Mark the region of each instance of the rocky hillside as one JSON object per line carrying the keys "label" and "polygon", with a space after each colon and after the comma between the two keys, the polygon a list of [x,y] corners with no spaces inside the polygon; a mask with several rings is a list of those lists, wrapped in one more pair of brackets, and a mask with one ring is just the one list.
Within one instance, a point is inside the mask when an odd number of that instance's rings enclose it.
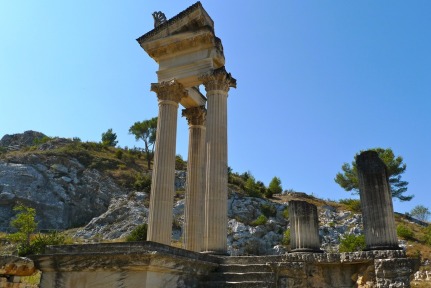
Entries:
{"label": "rocky hillside", "polygon": [[[18,203],[23,203],[36,209],[40,229],[63,229],[77,228],[72,231],[76,242],[121,241],[138,225],[147,222],[149,198],[149,184],[150,174],[146,169],[146,162],[142,153],[138,150],[107,147],[97,143],[83,143],[78,139],[50,138],[39,132],[29,131],[22,134],[6,135],[0,141],[0,230],[9,231],[9,222],[14,215],[13,206]],[[246,196],[236,174],[236,183],[229,184],[228,218],[228,242],[229,252],[233,255],[252,255],[279,254],[285,252],[289,227],[287,202],[291,200],[305,200],[318,206],[320,226],[319,231],[322,242],[322,249],[329,252],[337,251],[340,239],[350,234],[358,235],[362,233],[362,217],[356,208],[346,204],[321,200],[306,194],[293,192],[277,195],[271,199],[251,197]],[[176,182],[177,194],[173,203],[174,215],[173,224],[173,240],[175,245],[180,246],[184,219],[184,196],[186,171],[177,171]],[[397,214],[396,221],[409,227],[415,234],[408,242],[401,239],[401,245],[411,251],[412,256],[419,251],[427,258],[431,252],[430,247],[424,244],[422,234],[423,228]]]}
{"label": "rocky hillside", "polygon": [[[111,199],[125,195],[129,192],[135,181],[135,175],[141,175],[144,170],[136,162],[132,152],[126,153],[118,149],[105,147],[96,143],[82,143],[76,140],[60,138],[50,138],[39,132],[29,131],[22,134],[6,135],[0,140],[0,231],[8,231],[10,219],[14,216],[13,207],[19,202],[37,209],[38,229],[67,229],[84,225],[107,210]],[[122,152],[116,154],[117,150]]]}

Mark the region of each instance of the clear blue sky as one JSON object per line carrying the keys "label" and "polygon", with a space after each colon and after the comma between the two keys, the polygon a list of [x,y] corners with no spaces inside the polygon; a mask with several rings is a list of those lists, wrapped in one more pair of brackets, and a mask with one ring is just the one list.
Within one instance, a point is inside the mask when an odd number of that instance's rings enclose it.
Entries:
{"label": "clear blue sky", "polygon": [[[408,193],[417,195],[410,203],[394,202],[396,211],[406,212],[419,203],[431,208],[429,181],[430,174],[431,120],[431,1],[340,1],[216,1],[202,0],[202,4],[215,22],[215,31],[224,44],[227,70],[238,80],[238,88],[229,92],[229,165],[237,172],[249,171],[267,185],[273,176],[279,176],[285,189],[291,188],[324,198],[337,199],[351,197],[332,180],[344,162],[351,162],[358,150],[376,147],[392,148],[397,155],[402,155],[408,168],[402,179],[410,181]],[[169,19],[196,2],[194,1],[107,1],[31,1],[0,1],[0,136],[31,130],[41,131],[49,136],[79,137],[84,141],[100,141],[101,133],[111,128],[117,133],[120,147],[142,146],[127,132],[132,123],[157,116],[156,96],[150,89],[150,82],[156,82],[157,65],[134,40],[153,28],[152,12],[162,10]],[[177,153],[187,157],[188,126],[181,117],[178,123]]]}

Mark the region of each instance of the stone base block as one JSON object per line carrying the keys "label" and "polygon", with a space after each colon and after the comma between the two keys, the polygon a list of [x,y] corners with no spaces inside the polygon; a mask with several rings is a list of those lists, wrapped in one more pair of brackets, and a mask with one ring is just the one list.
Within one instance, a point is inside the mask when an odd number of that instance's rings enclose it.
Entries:
{"label": "stone base block", "polygon": [[131,242],[127,243],[116,243],[81,245],[73,245],[53,246],[46,252],[50,254],[33,256],[36,265],[42,272],[40,288],[67,288],[78,287],[83,288],[128,287],[197,287],[199,279],[217,267],[216,259],[209,255],[205,255],[152,242]]}

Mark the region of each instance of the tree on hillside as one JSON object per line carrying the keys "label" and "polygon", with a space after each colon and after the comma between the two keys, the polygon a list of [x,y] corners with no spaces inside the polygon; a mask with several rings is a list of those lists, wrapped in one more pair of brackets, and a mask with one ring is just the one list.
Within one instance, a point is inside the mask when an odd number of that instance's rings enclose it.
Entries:
{"label": "tree on hillside", "polygon": [[273,198],[271,197],[275,194],[280,194],[282,191],[281,181],[279,177],[273,177],[269,185],[265,195],[268,198]]}
{"label": "tree on hillside", "polygon": [[129,133],[134,135],[137,141],[140,139],[144,141],[144,151],[146,155],[148,169],[151,169],[151,162],[153,158],[154,152],[154,147],[156,139],[157,121],[157,117],[140,122],[136,122],[129,128]]}
{"label": "tree on hillside", "polygon": [[247,178],[244,185],[244,189],[247,195],[251,197],[261,197],[262,195],[261,196],[260,186],[257,184],[255,179],[252,175],[248,173]]}
{"label": "tree on hillside", "polygon": [[422,205],[417,205],[411,210],[410,215],[413,217],[418,219],[422,221],[427,221],[431,213],[428,208]]}
{"label": "tree on hillside", "polygon": [[36,211],[35,209],[19,204],[12,209],[18,212],[15,218],[10,222],[11,226],[15,228],[18,231],[8,236],[11,240],[25,246],[30,246],[31,234],[36,230],[37,226],[37,222],[35,221]]}
{"label": "tree on hillside", "polygon": [[[393,198],[397,198],[401,201],[410,201],[415,195],[403,195],[407,190],[408,181],[401,181],[401,175],[406,171],[406,165],[403,161],[403,157],[399,156],[395,157],[393,151],[389,148],[385,149],[381,148],[374,148],[373,150],[377,152],[380,158],[386,164],[388,174],[390,187]],[[365,150],[362,150],[355,155],[355,158],[351,165],[348,163],[344,163],[341,168],[342,172],[337,173],[334,181],[347,191],[353,191],[352,194],[359,194],[359,187],[356,163],[356,157]]]}
{"label": "tree on hillside", "polygon": [[112,128],[111,128],[106,131],[107,132],[102,133],[102,144],[106,146],[110,146],[114,147],[117,145],[118,141],[116,141],[117,137],[116,133],[113,132]]}

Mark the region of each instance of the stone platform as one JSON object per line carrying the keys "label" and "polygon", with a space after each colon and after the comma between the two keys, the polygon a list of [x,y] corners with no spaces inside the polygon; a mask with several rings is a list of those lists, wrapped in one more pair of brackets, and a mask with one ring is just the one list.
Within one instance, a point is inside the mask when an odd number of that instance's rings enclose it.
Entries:
{"label": "stone platform", "polygon": [[41,288],[92,287],[122,287],[126,288],[147,287],[308,287],[410,287],[410,278],[415,269],[415,261],[406,257],[403,250],[368,251],[349,253],[293,253],[277,256],[217,256],[193,252],[157,243],[147,241],[143,242],[53,246],[43,255],[32,256],[36,267],[42,271]]}

